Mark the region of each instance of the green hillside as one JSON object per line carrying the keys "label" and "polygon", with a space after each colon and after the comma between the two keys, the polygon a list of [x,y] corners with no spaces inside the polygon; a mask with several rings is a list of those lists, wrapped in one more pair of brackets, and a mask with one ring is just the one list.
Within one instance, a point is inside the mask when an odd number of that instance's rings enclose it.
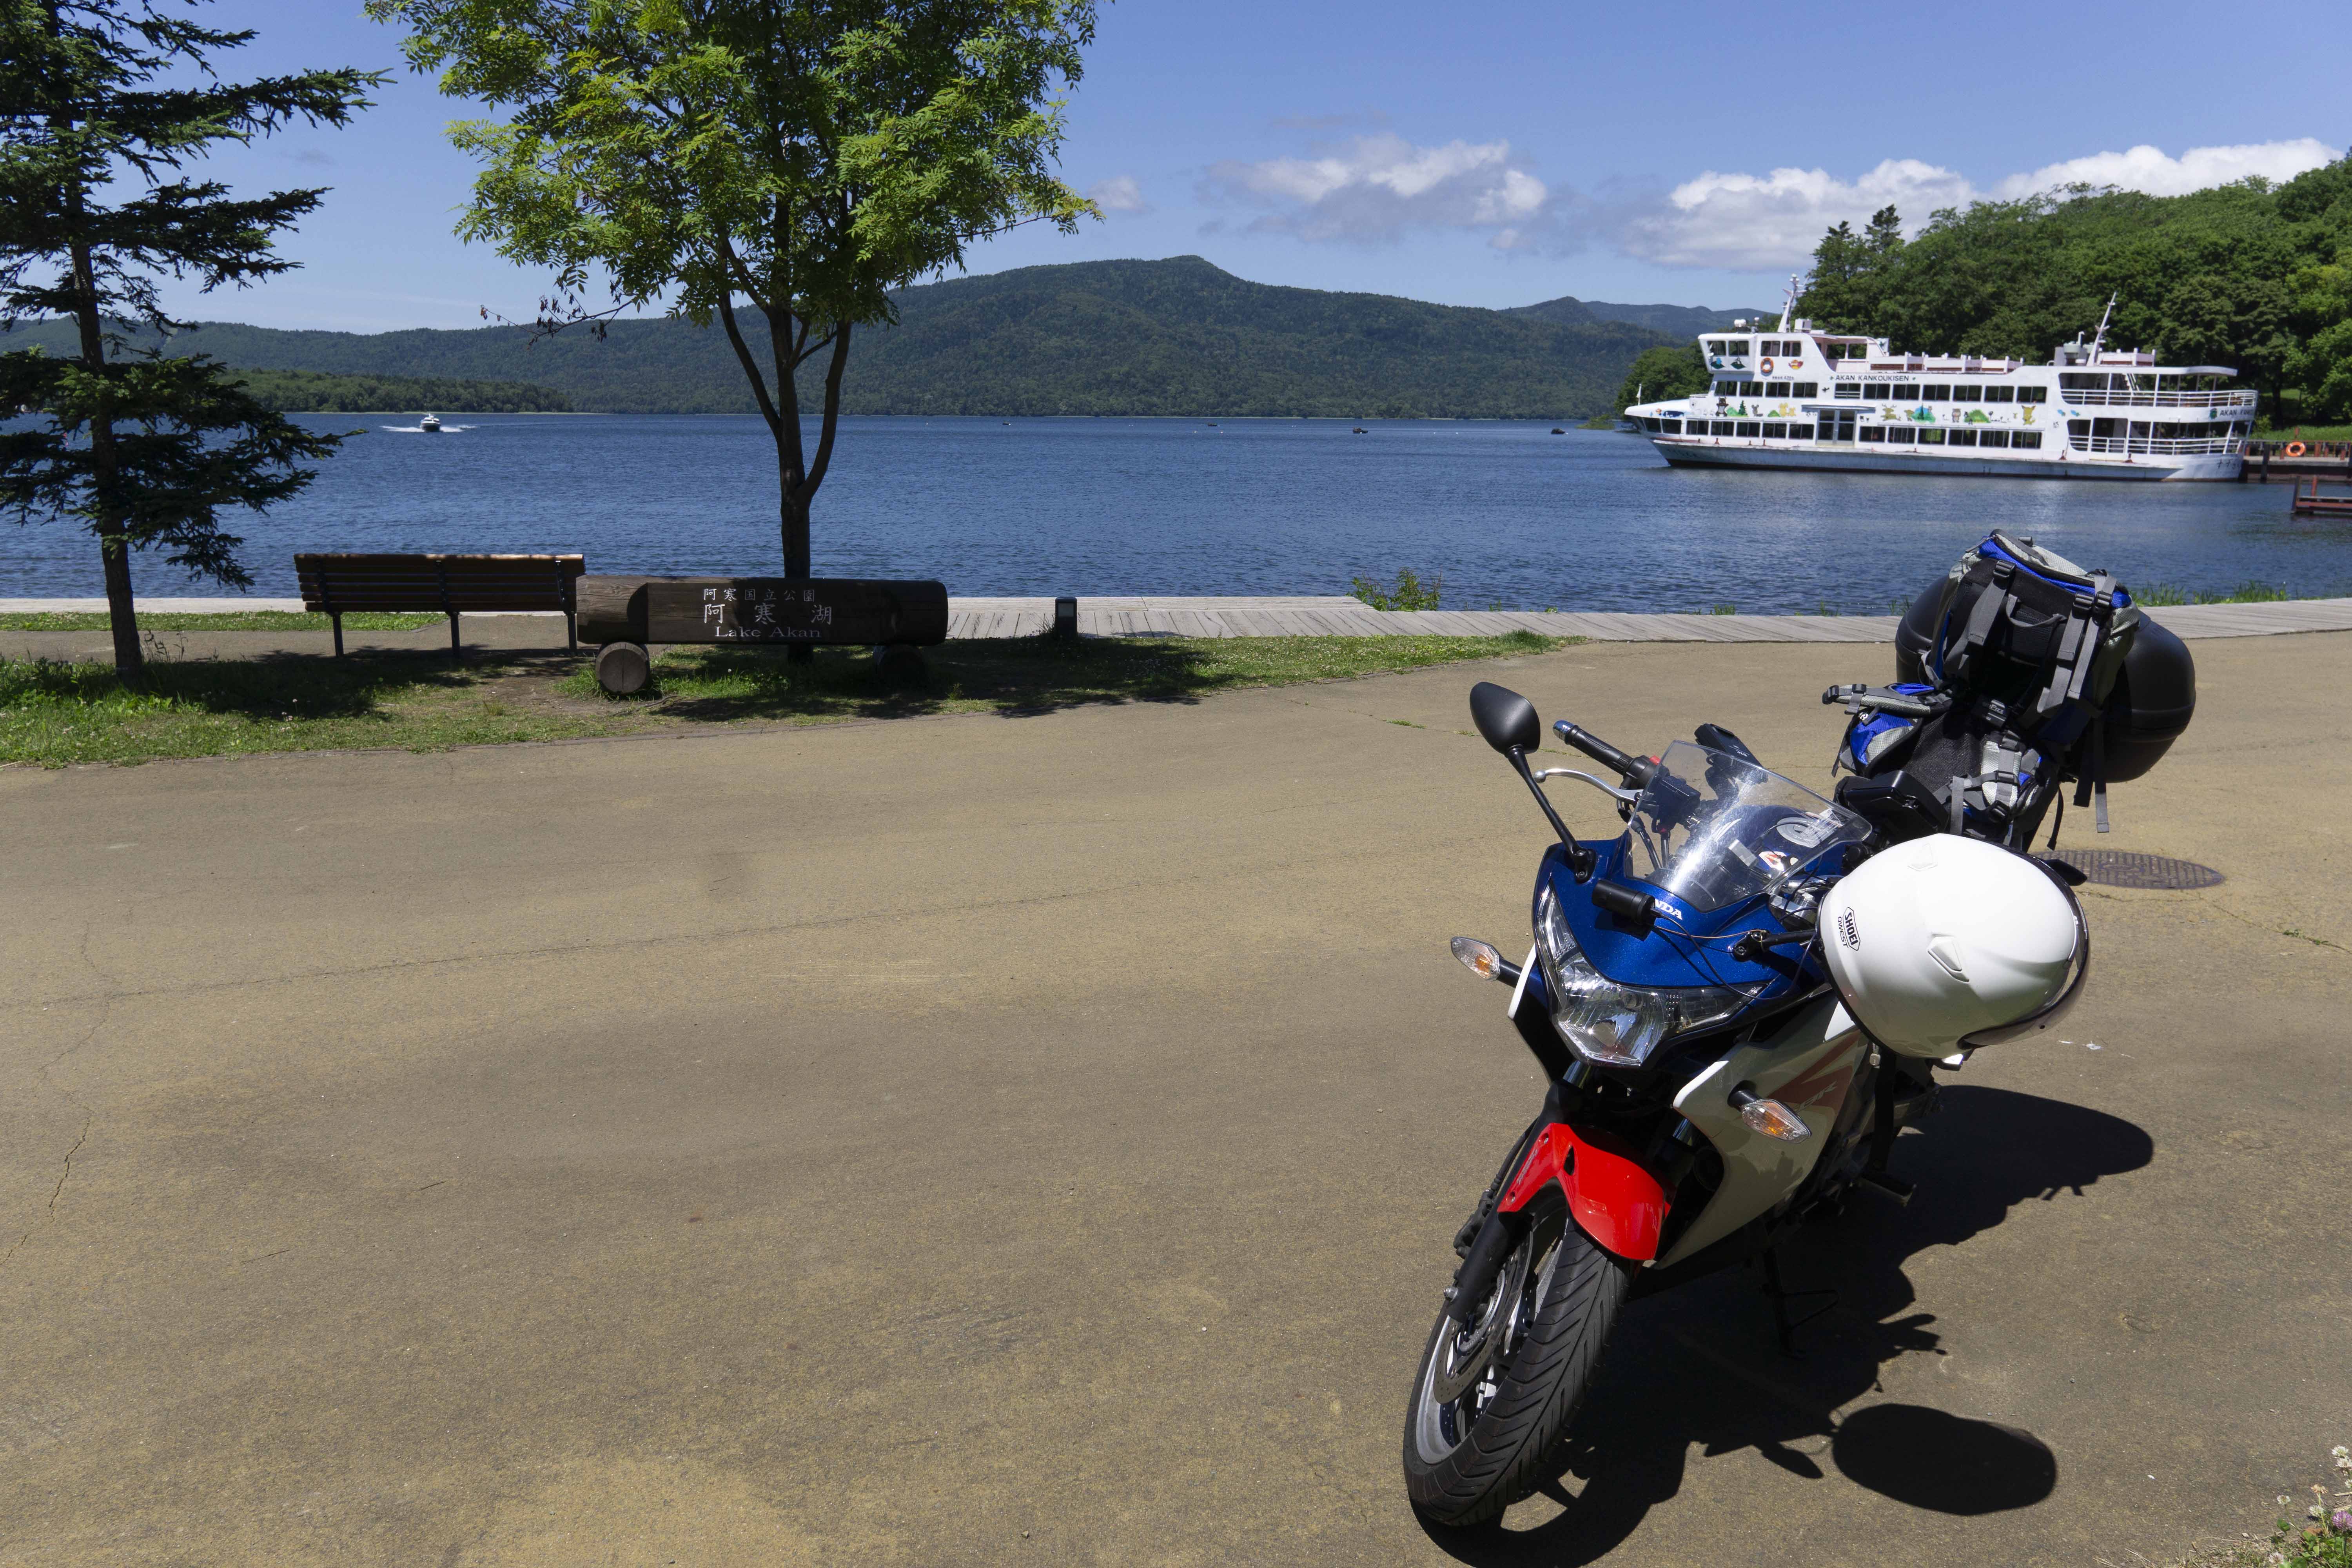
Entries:
{"label": "green hillside", "polygon": [[1624,304],[1564,298],[1513,309],[1514,312],[1553,321],[1624,322],[1676,339],[1690,339],[1703,332],[1725,330],[1736,320],[1752,320],[1769,316],[1776,320],[1779,312],[1752,309],[1715,310],[1704,307],[1661,304]]}
{"label": "green hillside", "polygon": [[396,376],[332,374],[304,371],[247,370],[242,377],[249,394],[272,409],[282,412],[566,412],[572,408],[568,397],[549,388],[514,382]]}
{"label": "green hillside", "polygon": [[[1660,338],[1633,324],[1436,305],[1395,298],[1259,285],[1235,278],[1197,257],[1031,268],[915,287],[899,294],[899,325],[858,332],[844,389],[846,411],[866,414],[1578,418],[1605,410],[1633,359]],[[173,339],[174,352],[203,352],[237,366],[348,375],[436,377],[529,384],[560,392],[576,409],[619,412],[751,413],[751,398],[723,335],[680,321],[618,321],[602,342],[583,331],[536,342],[517,327],[355,335],[208,323]],[[19,327],[0,346],[35,342],[70,353],[62,322]]]}

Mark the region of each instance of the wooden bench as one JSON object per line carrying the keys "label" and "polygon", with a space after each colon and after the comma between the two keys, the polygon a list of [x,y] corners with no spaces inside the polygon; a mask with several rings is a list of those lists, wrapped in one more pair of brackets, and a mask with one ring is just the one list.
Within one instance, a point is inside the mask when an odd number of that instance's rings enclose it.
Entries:
{"label": "wooden bench", "polygon": [[345,612],[440,612],[449,619],[453,659],[460,655],[459,619],[461,613],[561,612],[566,620],[568,648],[577,649],[576,584],[584,572],[583,555],[298,553],[295,562],[305,608],[327,614],[332,620],[336,657],[343,656],[341,616]]}

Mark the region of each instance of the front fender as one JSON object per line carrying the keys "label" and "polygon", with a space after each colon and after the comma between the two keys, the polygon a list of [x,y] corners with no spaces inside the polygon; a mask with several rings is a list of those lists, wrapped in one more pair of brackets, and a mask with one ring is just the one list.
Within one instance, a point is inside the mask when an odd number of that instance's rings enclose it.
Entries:
{"label": "front fender", "polygon": [[1654,1258],[1668,1203],[1665,1187],[1621,1140],[1601,1131],[1580,1131],[1564,1122],[1543,1127],[1496,1204],[1499,1213],[1519,1213],[1550,1181],[1559,1180],[1577,1225],[1604,1249],[1629,1261],[1643,1262]]}

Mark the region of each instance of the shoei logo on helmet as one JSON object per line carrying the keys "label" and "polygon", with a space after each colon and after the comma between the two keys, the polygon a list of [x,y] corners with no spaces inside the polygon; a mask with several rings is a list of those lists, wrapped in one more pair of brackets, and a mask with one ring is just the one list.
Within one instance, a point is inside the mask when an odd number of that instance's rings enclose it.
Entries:
{"label": "shoei logo on helmet", "polygon": [[1839,914],[1837,924],[1841,941],[1848,948],[1858,949],[1859,944],[1857,922],[1853,910],[1849,908]]}

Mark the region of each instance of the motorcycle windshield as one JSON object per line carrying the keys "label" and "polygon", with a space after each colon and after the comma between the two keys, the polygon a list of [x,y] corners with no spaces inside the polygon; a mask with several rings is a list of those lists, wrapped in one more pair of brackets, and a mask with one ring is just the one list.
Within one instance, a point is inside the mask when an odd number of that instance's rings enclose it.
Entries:
{"label": "motorcycle windshield", "polygon": [[1657,773],[1642,792],[1630,817],[1628,872],[1677,898],[1696,913],[1706,913],[1770,892],[1779,884],[1843,845],[1864,841],[1871,831],[1867,822],[1793,782],[1735,754],[1678,741],[1664,749]]}

